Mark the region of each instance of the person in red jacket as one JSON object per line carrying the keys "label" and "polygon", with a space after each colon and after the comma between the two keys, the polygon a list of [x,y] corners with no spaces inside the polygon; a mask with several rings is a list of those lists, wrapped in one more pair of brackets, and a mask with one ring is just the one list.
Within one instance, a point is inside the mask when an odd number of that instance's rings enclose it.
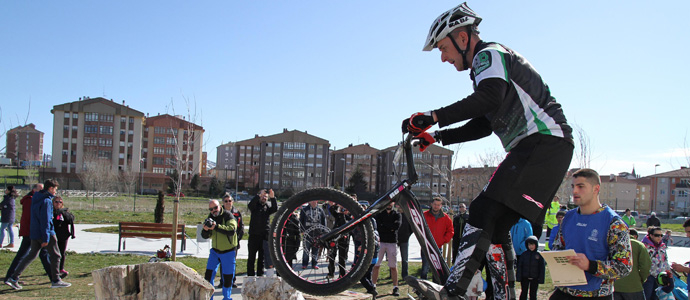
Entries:
{"label": "person in red jacket", "polygon": [[[437,245],[440,249],[445,244],[451,241],[454,234],[454,230],[452,220],[447,214],[441,210],[443,201],[440,197],[435,197],[432,201],[430,210],[424,212],[424,216],[427,223]],[[427,279],[427,274],[430,267],[429,262],[422,256],[422,273],[420,277],[423,279]]]}

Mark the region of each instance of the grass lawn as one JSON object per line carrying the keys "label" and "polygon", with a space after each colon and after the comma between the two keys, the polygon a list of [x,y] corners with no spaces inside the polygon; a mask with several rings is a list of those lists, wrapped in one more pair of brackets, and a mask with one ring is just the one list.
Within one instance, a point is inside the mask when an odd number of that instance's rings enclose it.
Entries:
{"label": "grass lawn", "polygon": [[[70,288],[51,289],[49,281],[43,270],[39,261],[34,261],[26,270],[20,279],[26,282],[22,290],[16,291],[5,285],[0,286],[0,299],[94,299],[93,279],[91,275],[92,271],[110,266],[146,263],[150,257],[125,254],[84,254],[68,253],[66,268],[71,274],[64,280],[73,284]],[[392,282],[388,277],[390,273],[388,266],[381,266],[378,286],[379,299],[407,299],[407,293],[411,291],[401,278],[400,283],[401,296],[397,297],[390,295],[393,287]],[[200,274],[204,274],[206,263],[206,258],[180,257],[177,260],[194,269]],[[0,250],[0,265],[7,267],[15,255],[12,251]],[[540,285],[539,299],[546,299],[554,287],[550,284]],[[237,266],[238,276],[244,276],[246,272],[246,260],[240,259]],[[410,274],[416,274],[421,267],[421,263],[410,263]],[[350,290],[365,292],[364,288],[359,283]],[[550,276],[547,271],[546,281],[550,283]],[[4,268],[1,272],[7,272]]]}

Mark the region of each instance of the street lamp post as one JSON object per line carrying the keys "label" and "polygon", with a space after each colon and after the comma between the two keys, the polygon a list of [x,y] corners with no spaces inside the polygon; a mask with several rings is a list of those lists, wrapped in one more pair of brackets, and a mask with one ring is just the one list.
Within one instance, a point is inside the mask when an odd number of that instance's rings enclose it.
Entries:
{"label": "street lamp post", "polygon": [[654,193],[653,210],[654,211],[656,211],[657,199],[658,180],[658,178],[656,178],[657,171],[657,167],[661,165],[659,164],[655,164],[654,181],[653,179],[654,184],[653,193]]}
{"label": "street lamp post", "polygon": [[[236,164],[235,173],[235,181],[236,183],[235,188],[236,186],[235,193],[235,198],[237,198],[238,192],[238,177],[239,167],[240,163]],[[237,199],[234,200],[237,201]]]}
{"label": "street lamp post", "polygon": [[[143,196],[143,166],[142,168],[143,163],[145,160],[145,158],[141,158],[143,159],[140,159],[140,192]],[[134,200],[133,211],[137,210],[136,209],[136,191],[135,193]]]}
{"label": "street lamp post", "polygon": [[342,183],[341,190],[344,191],[345,179],[345,158],[341,158],[340,160],[342,161]]}

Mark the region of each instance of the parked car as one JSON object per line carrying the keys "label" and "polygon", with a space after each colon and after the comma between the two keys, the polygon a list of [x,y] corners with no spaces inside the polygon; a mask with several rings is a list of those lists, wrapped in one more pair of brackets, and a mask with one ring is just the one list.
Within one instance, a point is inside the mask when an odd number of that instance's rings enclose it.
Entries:
{"label": "parked car", "polygon": [[154,189],[143,189],[141,193],[143,195],[156,195],[158,194],[158,190]]}
{"label": "parked car", "polygon": [[[167,196],[172,196],[172,197],[176,196],[175,193],[168,193]],[[185,194],[184,193],[180,193],[180,197],[185,197]]]}

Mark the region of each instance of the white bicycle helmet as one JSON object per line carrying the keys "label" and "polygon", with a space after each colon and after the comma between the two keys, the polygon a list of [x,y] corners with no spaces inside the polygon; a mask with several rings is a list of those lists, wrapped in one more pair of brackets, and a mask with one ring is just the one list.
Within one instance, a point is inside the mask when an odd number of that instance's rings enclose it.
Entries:
{"label": "white bicycle helmet", "polygon": [[449,10],[440,15],[433,23],[431,27],[423,49],[423,51],[430,51],[437,47],[436,44],[451,33],[454,29],[465,26],[477,25],[481,22],[482,18],[479,16],[467,6],[466,2],[465,2]]}

